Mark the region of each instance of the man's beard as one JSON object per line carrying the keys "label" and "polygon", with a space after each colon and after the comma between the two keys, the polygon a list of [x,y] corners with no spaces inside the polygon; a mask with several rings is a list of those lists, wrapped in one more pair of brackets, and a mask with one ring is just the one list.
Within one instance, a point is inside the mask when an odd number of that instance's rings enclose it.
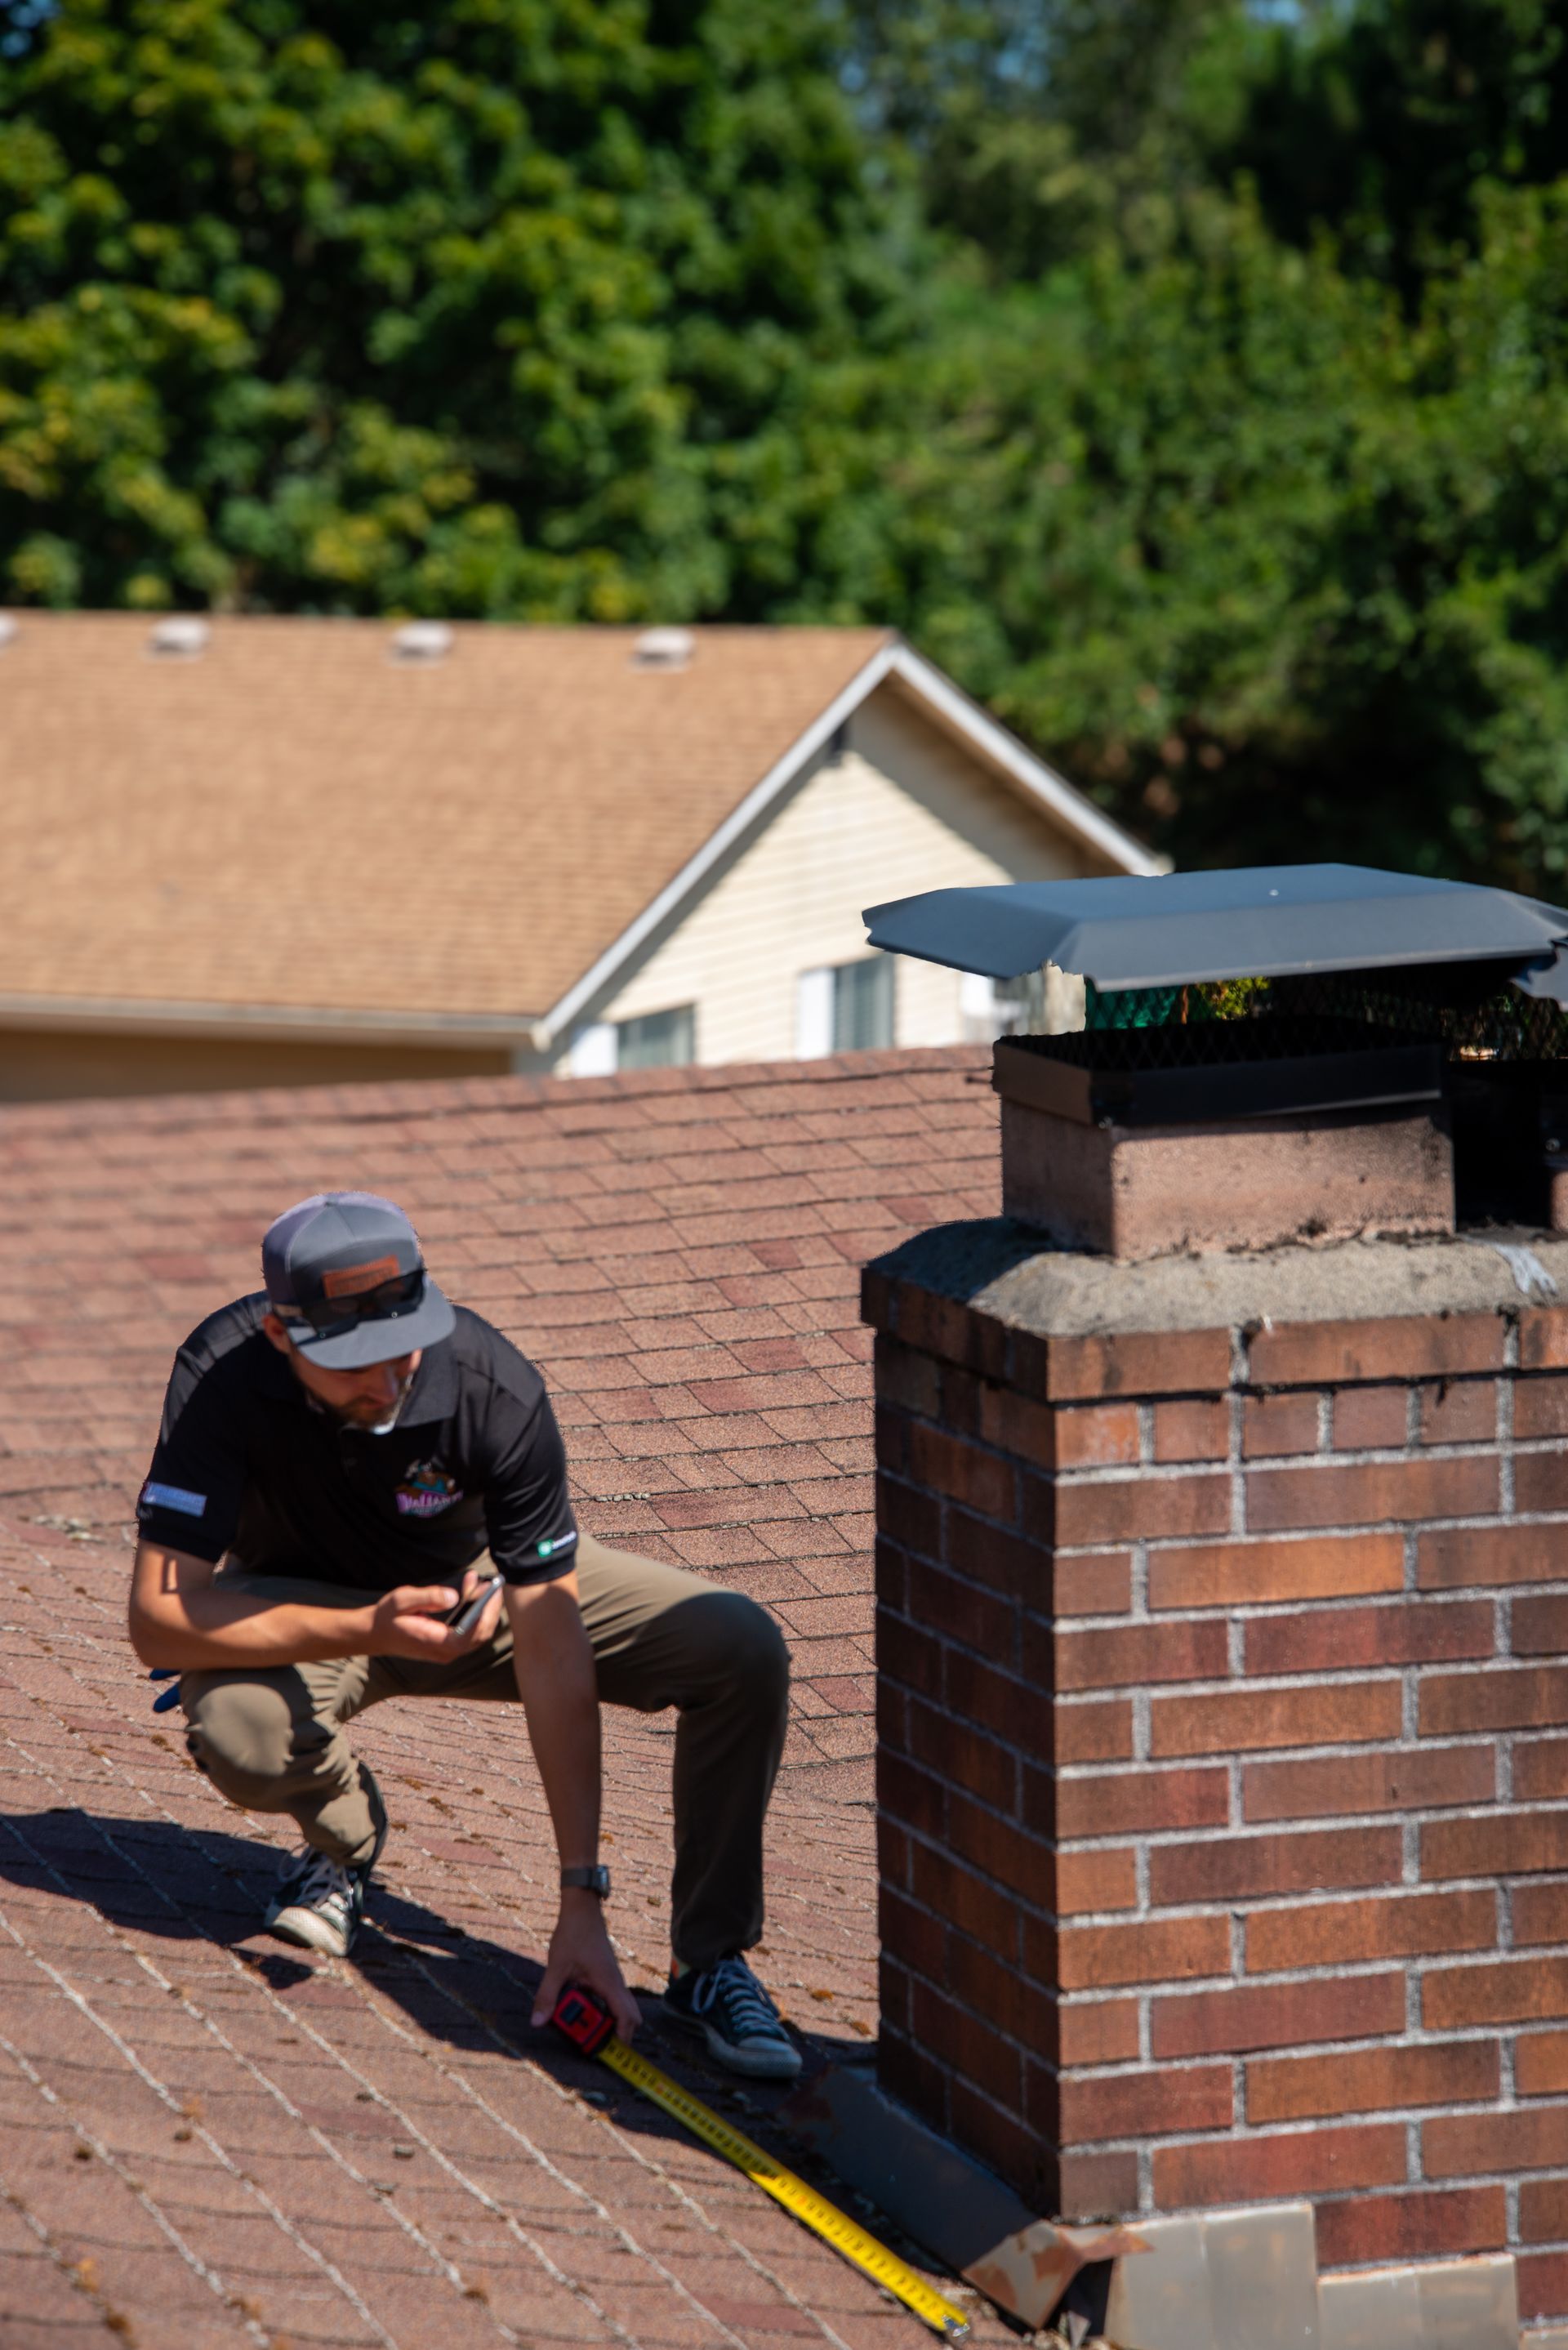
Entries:
{"label": "man's beard", "polygon": [[[411,1370],[401,1382],[395,1399],[389,1407],[368,1402],[345,1408],[326,1406],[331,1416],[342,1424],[368,1433],[379,1435],[390,1432],[396,1425],[412,1386],[415,1374]],[[368,1419],[365,1414],[373,1410],[380,1415],[373,1419]]]}

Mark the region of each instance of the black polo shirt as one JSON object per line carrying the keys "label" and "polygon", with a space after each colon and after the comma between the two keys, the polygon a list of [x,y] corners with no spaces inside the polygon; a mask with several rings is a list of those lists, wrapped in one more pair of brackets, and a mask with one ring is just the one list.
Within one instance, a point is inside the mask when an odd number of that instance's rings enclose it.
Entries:
{"label": "black polo shirt", "polygon": [[302,1575],[370,1591],[448,1581],[487,1550],[510,1585],[550,1581],[572,1567],[578,1535],[568,1498],[565,1448],[538,1370],[482,1316],[459,1306],[454,1333],[425,1351],[396,1425],[385,1434],[343,1424],[314,1401],[261,1326],[269,1301],[260,1293],[225,1306],[203,1321],[178,1351],[167,1393],[159,1440],[137,1510],[141,1534],[152,1542],[216,1562],[227,1553],[247,1571]]}

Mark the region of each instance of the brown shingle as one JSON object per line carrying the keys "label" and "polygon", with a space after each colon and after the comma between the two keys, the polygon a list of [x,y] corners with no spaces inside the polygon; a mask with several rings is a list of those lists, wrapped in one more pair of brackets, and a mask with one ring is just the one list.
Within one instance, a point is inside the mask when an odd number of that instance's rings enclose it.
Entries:
{"label": "brown shingle", "polygon": [[[0,796],[0,996],[60,998],[520,1019],[545,1014],[657,895],[889,639],[874,629],[701,629],[690,667],[671,675],[634,670],[632,629],[457,625],[450,656],[429,666],[394,662],[389,626],[372,621],[217,617],[199,658],[154,658],[144,616],[28,614],[0,657],[6,789]],[[633,1124],[691,1117],[695,1101],[655,1094]],[[562,1131],[625,1130],[621,1106],[589,1108]]]}

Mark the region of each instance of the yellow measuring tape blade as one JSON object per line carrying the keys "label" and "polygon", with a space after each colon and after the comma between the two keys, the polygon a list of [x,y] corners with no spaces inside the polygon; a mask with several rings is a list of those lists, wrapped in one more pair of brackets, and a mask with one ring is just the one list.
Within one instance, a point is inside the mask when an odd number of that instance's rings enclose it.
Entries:
{"label": "yellow measuring tape blade", "polygon": [[598,2053],[601,2061],[736,2167],[846,2258],[901,2301],[935,2331],[955,2343],[965,2341],[971,2329],[964,2313],[819,2193],[619,2039],[612,2036]]}

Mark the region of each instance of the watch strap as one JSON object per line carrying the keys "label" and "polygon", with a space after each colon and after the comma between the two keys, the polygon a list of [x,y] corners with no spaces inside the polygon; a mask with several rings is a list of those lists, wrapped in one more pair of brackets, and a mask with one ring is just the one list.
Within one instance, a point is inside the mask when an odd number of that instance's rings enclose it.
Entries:
{"label": "watch strap", "polygon": [[562,1889],[583,1889],[592,1892],[601,1899],[607,1898],[610,1890],[610,1877],[608,1868],[602,1865],[582,1865],[561,1868],[559,1881]]}

